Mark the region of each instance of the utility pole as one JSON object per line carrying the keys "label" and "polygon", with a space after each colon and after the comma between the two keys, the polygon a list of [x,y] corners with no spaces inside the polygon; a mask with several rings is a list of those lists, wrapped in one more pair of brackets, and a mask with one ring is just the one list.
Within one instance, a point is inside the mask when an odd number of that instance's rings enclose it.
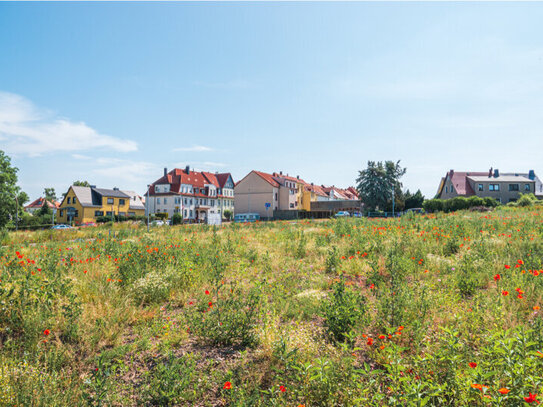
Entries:
{"label": "utility pole", "polygon": [[146,207],[147,215],[147,232],[149,232],[149,214],[150,210],[149,205],[150,205],[149,196],[150,185],[147,185],[148,190],[147,191]]}
{"label": "utility pole", "polygon": [[16,209],[16,218],[15,216],[16,224],[16,232],[18,229],[18,198],[16,194],[15,193]]}
{"label": "utility pole", "polygon": [[395,215],[394,216],[395,210],[395,200],[394,185],[392,185],[392,209],[393,219]]}

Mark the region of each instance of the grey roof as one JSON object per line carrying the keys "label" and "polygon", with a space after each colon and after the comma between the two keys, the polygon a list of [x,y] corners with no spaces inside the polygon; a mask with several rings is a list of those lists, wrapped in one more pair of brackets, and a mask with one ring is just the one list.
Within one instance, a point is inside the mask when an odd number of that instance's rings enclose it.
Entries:
{"label": "grey roof", "polygon": [[536,180],[531,180],[526,176],[519,174],[517,177],[513,174],[501,174],[497,177],[479,176],[467,176],[474,181],[479,182],[491,182],[495,181],[506,182],[533,182]]}
{"label": "grey roof", "polygon": [[129,196],[125,193],[123,191],[111,189],[96,188],[92,188],[93,190],[94,191],[103,196],[111,197],[124,198],[129,198]]}
{"label": "grey roof", "polygon": [[139,195],[137,195],[135,191],[121,191],[130,197],[129,205],[129,209],[145,209],[145,207]]}
{"label": "grey roof", "polygon": [[101,206],[101,202],[97,202],[95,195],[90,187],[72,186],[72,188],[79,202],[83,206]]}

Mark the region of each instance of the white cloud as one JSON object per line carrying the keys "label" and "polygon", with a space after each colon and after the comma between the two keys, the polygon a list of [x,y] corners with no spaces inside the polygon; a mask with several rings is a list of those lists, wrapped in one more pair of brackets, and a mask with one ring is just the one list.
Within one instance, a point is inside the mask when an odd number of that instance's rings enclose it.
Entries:
{"label": "white cloud", "polygon": [[185,169],[186,165],[190,165],[191,169],[193,169],[196,171],[201,171],[214,172],[219,168],[223,168],[228,166],[227,164],[219,162],[203,161],[205,162],[194,162],[189,164],[183,163],[178,163],[174,164],[175,169],[176,168],[180,168]]}
{"label": "white cloud", "polygon": [[137,142],[130,140],[125,140],[107,135],[101,134],[83,122],[72,121],[66,118],[60,117],[49,111],[37,107],[30,101],[19,95],[0,91],[0,137],[3,141],[3,147],[8,153],[32,156],[37,156],[49,153],[84,151],[94,149],[106,149],[121,152],[137,151]]}
{"label": "white cloud", "polygon": [[132,185],[136,183],[141,184],[152,181],[161,176],[160,168],[155,164],[149,162],[112,158],[99,158],[95,161],[98,167],[92,170],[92,174],[103,177],[103,179],[112,180],[116,182],[121,181],[126,182]]}
{"label": "white cloud", "polygon": [[72,154],[72,157],[79,160],[87,160],[91,159],[91,157],[86,155],[78,154]]}
{"label": "white cloud", "polygon": [[189,147],[176,148],[172,151],[179,152],[206,152],[213,151],[213,149],[209,147],[197,145],[193,145],[195,146]]}

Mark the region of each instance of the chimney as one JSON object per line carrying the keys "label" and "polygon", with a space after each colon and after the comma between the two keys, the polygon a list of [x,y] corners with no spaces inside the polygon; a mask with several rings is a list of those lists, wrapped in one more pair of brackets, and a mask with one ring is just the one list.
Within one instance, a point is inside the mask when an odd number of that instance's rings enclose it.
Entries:
{"label": "chimney", "polygon": [[168,175],[167,174],[167,167],[164,167],[164,176]]}
{"label": "chimney", "polygon": [[284,172],[280,171],[280,175],[284,174],[282,173]]}
{"label": "chimney", "polygon": [[490,178],[492,175],[493,168],[491,167],[489,170],[488,177]]}
{"label": "chimney", "polygon": [[188,164],[185,169],[185,172],[188,174],[190,174],[190,167]]}
{"label": "chimney", "polygon": [[301,176],[297,175],[297,179],[300,179],[300,177]]}
{"label": "chimney", "polygon": [[494,176],[495,178],[499,177],[499,171],[500,170],[496,169],[494,171]]}
{"label": "chimney", "polygon": [[535,180],[535,173],[533,169],[532,169],[530,170],[529,171],[528,178],[531,180]]}
{"label": "chimney", "polygon": [[119,191],[119,188],[118,187],[114,187],[113,190],[115,191]]}

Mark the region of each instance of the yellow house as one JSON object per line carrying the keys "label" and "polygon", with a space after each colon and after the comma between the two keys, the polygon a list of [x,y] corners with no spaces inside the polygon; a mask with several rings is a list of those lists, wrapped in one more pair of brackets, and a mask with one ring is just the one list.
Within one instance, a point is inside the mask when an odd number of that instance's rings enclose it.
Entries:
{"label": "yellow house", "polygon": [[58,223],[71,223],[80,224],[90,222],[95,222],[97,217],[102,216],[110,216],[114,215],[127,217],[144,216],[145,212],[145,208],[139,196],[134,191],[122,191],[117,188],[111,189],[106,189],[91,187],[71,186],[62,201],[58,211]]}
{"label": "yellow house", "polygon": [[324,192],[320,186],[312,184],[305,184],[302,195],[301,204],[302,209],[309,211],[311,210],[311,203],[320,200],[328,200],[327,194]]}

